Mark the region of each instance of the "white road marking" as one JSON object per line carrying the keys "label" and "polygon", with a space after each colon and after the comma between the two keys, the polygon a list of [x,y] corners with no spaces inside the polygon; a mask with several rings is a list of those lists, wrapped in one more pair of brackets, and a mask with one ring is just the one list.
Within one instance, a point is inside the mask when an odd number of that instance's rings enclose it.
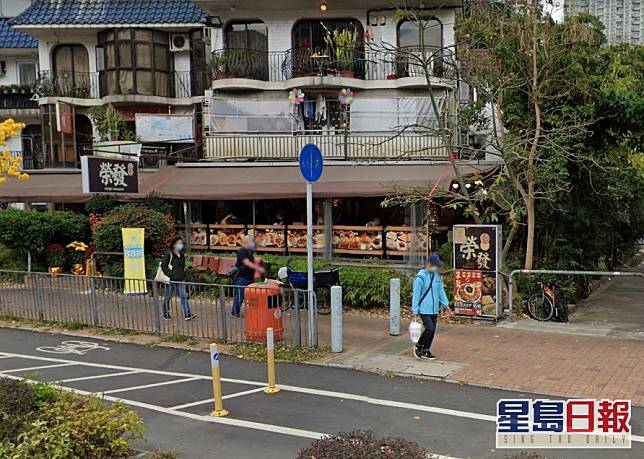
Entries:
{"label": "white road marking", "polygon": [[[264,431],[273,433],[301,437],[311,439],[318,439],[327,434],[311,431],[268,424],[231,418],[200,415],[170,409],[142,402],[104,395],[102,399],[113,402],[120,402],[131,406],[158,412],[166,414],[211,423],[226,425]],[[90,392],[57,385],[59,389],[83,395],[96,395]],[[11,375],[5,375],[2,377],[18,380],[23,380],[29,383],[36,383],[36,381],[28,380]]]}
{"label": "white road marking", "polygon": [[4,370],[0,371],[0,373],[24,372],[37,370],[44,369],[56,368],[61,367],[78,365],[74,363],[63,363],[61,364],[57,364],[45,365],[30,367],[14,369]]}
{"label": "white road marking", "polygon": [[104,350],[108,351],[111,349],[98,343],[84,341],[72,340],[66,340],[55,346],[45,346],[36,348],[37,351],[49,353],[62,354],[72,354],[83,355],[92,350]]}
{"label": "white road marking", "polygon": [[259,392],[264,391],[265,387],[261,387],[253,389],[252,389],[235,393],[226,395],[221,398],[223,399],[228,399],[237,397],[251,394]]}
{"label": "white road marking", "polygon": [[192,378],[186,378],[182,379],[159,382],[150,384],[128,387],[100,392],[100,393],[105,394],[111,394],[115,393],[132,391],[137,390],[156,387],[186,382],[193,381],[200,379],[201,378],[190,377]]}
{"label": "white road marking", "polygon": [[[279,384],[280,389],[287,391],[357,401],[382,406],[434,413],[438,414],[490,422],[496,422],[496,416],[464,411],[390,400],[373,398],[362,395]],[[172,376],[197,380],[212,380],[211,376],[148,369],[87,362],[74,361],[61,359],[41,357],[14,353],[0,352],[0,355],[29,359],[64,363],[125,371],[135,371],[154,374]],[[267,383],[240,379],[220,378],[224,382],[265,387]],[[184,412],[176,411],[171,408],[157,407],[163,410],[168,410],[182,415],[199,416]],[[631,435],[631,441],[644,443],[644,436]],[[211,419],[207,415],[205,419]]]}
{"label": "white road marking", "polygon": [[[188,403],[171,407],[168,409],[175,410],[179,410],[192,407],[215,402],[213,398],[208,399],[202,400]],[[264,387],[257,388],[230,394],[223,396],[222,399],[228,399],[242,396],[260,392],[264,391]]]}
{"label": "white road marking", "polygon": [[7,355],[2,355],[1,357],[0,355],[0,359],[11,358],[13,358],[13,356]]}
{"label": "white road marking", "polygon": [[128,375],[133,374],[139,374],[142,372],[136,371],[122,371],[124,372],[111,373],[82,377],[66,379],[58,381],[58,383],[64,383],[81,381],[99,379],[112,377]]}

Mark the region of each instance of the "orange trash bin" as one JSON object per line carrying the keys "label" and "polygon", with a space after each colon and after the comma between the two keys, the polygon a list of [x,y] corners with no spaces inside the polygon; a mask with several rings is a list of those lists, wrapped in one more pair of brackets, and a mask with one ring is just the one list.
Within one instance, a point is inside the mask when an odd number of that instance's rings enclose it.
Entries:
{"label": "orange trash bin", "polygon": [[281,288],[277,282],[271,281],[249,284],[244,291],[244,297],[246,305],[245,323],[246,325],[246,336],[247,340],[262,343],[266,343],[266,332],[267,328],[272,327],[274,331],[274,337],[275,341],[280,341],[284,331],[284,322],[282,313]]}

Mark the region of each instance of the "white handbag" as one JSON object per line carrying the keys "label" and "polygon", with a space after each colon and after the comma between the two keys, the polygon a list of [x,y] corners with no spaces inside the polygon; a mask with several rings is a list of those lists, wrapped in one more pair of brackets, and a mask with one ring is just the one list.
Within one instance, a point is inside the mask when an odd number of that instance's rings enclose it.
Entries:
{"label": "white handbag", "polygon": [[[160,261],[154,280],[156,282],[168,284],[171,281],[169,277],[163,271],[161,267],[162,263]],[[172,270],[172,252],[170,255],[170,261],[168,265],[169,269]]]}
{"label": "white handbag", "polygon": [[418,342],[422,333],[422,325],[416,320],[412,320],[412,321],[409,326],[409,330],[410,340],[415,344]]}

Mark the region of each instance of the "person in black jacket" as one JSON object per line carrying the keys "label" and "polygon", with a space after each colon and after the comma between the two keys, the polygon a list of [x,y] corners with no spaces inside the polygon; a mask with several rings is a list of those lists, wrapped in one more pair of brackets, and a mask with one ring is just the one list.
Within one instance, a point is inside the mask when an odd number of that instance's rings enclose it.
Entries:
{"label": "person in black jacket", "polygon": [[170,249],[165,255],[161,263],[161,268],[165,275],[170,278],[170,283],[166,284],[165,289],[162,312],[164,320],[170,320],[169,305],[172,296],[173,290],[177,293],[181,303],[185,320],[188,321],[193,319],[197,316],[191,312],[188,302],[185,282],[186,278],[185,266],[184,243],[181,237],[176,237],[171,242]]}

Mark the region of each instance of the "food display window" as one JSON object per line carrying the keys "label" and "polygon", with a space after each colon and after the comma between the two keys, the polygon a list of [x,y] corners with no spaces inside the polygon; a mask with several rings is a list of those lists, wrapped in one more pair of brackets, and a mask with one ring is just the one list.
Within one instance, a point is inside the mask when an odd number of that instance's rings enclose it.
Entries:
{"label": "food display window", "polygon": [[[287,232],[287,239],[288,251],[291,253],[306,253],[307,249],[307,225],[289,225]],[[324,249],[326,241],[323,225],[313,225],[313,252],[322,252]]]}
{"label": "food display window", "polygon": [[248,229],[248,235],[254,235],[256,246],[258,252],[275,252],[286,253],[286,239],[285,235],[286,227],[283,225],[256,225]]}
{"label": "food display window", "polygon": [[382,235],[383,227],[347,226],[336,226],[333,226],[332,246],[334,253],[341,254],[358,254],[379,255],[383,255]]}
{"label": "food display window", "polygon": [[192,224],[194,225],[189,225],[190,241],[191,246],[196,249],[208,249],[208,230],[207,225],[203,224]]}
{"label": "food display window", "polygon": [[241,246],[242,238],[246,233],[246,229],[245,225],[233,224],[214,224],[209,225],[210,233],[209,241],[211,250],[236,250]]}
{"label": "food display window", "polygon": [[384,228],[386,253],[392,256],[402,256],[414,253],[426,253],[429,243],[427,235],[423,228],[415,228],[407,226],[389,226]]}

